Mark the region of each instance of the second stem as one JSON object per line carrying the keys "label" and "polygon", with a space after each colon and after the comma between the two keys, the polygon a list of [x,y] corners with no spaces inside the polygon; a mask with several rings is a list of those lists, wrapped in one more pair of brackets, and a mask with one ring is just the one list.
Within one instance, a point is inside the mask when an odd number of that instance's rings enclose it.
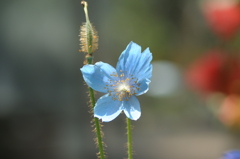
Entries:
{"label": "second stem", "polygon": [[128,155],[128,159],[133,159],[132,154],[133,153],[132,150],[132,132],[131,119],[127,118],[126,117],[127,129],[127,137],[128,141],[127,141]]}

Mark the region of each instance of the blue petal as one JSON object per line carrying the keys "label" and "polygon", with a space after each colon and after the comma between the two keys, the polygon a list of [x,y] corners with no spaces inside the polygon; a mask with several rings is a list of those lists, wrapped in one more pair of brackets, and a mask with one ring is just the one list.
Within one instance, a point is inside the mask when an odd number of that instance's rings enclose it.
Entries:
{"label": "blue petal", "polygon": [[146,78],[150,80],[150,79],[152,76],[152,67],[151,63],[152,59],[152,55],[149,49],[148,47],[143,53],[142,52],[138,62],[136,64],[135,69],[130,73],[132,74],[137,78],[139,79],[137,80],[141,80]]}
{"label": "blue petal", "polygon": [[94,108],[94,117],[98,117],[96,118],[102,119],[103,122],[107,122],[111,121],[117,117],[121,112],[123,110],[122,107],[122,102],[117,100],[113,100],[112,97],[107,94],[98,99],[98,100],[95,107]]}
{"label": "blue petal", "polygon": [[136,91],[136,96],[138,96],[143,94],[147,92],[149,88],[149,85],[151,81],[148,79],[142,79],[144,80],[137,82],[141,85],[139,85],[139,90]]}
{"label": "blue petal", "polygon": [[125,101],[124,99],[123,105],[124,109],[124,113],[125,113],[127,117],[133,120],[136,120],[140,118],[141,114],[140,104],[138,100],[135,96],[131,96],[128,100],[129,101]]}
{"label": "blue petal", "polygon": [[133,42],[130,42],[126,48],[122,53],[119,58],[116,68],[119,73],[120,73],[120,69],[121,70],[125,73],[129,73],[130,75],[132,68],[133,70],[135,66],[140,57],[141,53],[141,47],[137,44]]}
{"label": "blue petal", "polygon": [[[95,90],[100,92],[107,93],[108,91],[108,89],[111,90],[112,88],[108,86],[108,84],[109,80],[114,81],[118,81],[118,77],[113,76],[110,74],[116,73],[116,70],[110,65],[106,63],[100,62],[98,62],[94,65],[85,65],[80,69],[83,75],[83,77],[88,86]],[[107,89],[105,88],[109,88]]]}
{"label": "blue petal", "polygon": [[230,151],[225,153],[223,158],[220,159],[240,159],[240,151],[236,150],[232,150],[234,151]]}
{"label": "blue petal", "polygon": [[[142,74],[141,72],[140,72],[137,77],[138,78],[138,82],[136,83],[140,84],[139,89],[136,93],[137,96],[145,93],[148,91],[150,82],[151,82],[150,78],[152,77],[152,65],[150,64],[146,71],[145,71],[144,70]],[[144,75],[144,72],[146,73]]]}
{"label": "blue petal", "polygon": [[152,59],[152,55],[149,49],[150,48],[148,48],[141,53],[141,47],[137,44],[133,42],[130,42],[126,49],[124,50],[119,58],[119,60],[117,64],[116,70],[120,73],[120,70],[129,75],[133,75],[140,80],[144,79],[142,78],[146,78],[150,79],[152,75],[152,67],[150,63]]}

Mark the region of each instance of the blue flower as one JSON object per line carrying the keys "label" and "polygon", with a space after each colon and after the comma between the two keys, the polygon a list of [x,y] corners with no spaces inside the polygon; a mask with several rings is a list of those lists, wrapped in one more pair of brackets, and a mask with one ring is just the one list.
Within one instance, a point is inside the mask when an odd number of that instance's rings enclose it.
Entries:
{"label": "blue flower", "polygon": [[111,121],[117,117],[123,110],[127,117],[133,120],[139,119],[141,115],[140,103],[136,97],[143,94],[147,92],[149,88],[150,79],[152,75],[152,64],[151,66],[152,55],[148,47],[142,54],[141,51],[141,47],[134,42],[130,42],[126,49],[122,53],[119,58],[116,69],[110,65],[106,63],[102,62],[98,62],[94,65],[85,65],[80,69],[83,75],[83,77],[88,86],[97,91],[102,92],[106,94],[99,98],[94,108],[94,116],[100,119],[105,122]]}
{"label": "blue flower", "polygon": [[236,150],[232,150],[234,151],[229,151],[225,153],[221,159],[240,159],[240,151]]}

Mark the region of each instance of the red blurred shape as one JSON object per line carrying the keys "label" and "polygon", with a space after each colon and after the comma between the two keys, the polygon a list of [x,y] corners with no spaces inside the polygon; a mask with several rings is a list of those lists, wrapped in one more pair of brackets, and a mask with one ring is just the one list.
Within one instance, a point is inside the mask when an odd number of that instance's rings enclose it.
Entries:
{"label": "red blurred shape", "polygon": [[203,6],[203,12],[207,22],[213,31],[221,38],[225,40],[231,39],[236,33],[239,30],[240,26],[240,7],[239,3],[232,3],[234,2],[230,0],[226,1],[217,0],[213,1],[209,0],[211,1],[206,1]]}
{"label": "red blurred shape", "polygon": [[219,50],[213,50],[208,52],[204,55],[204,56],[198,59],[194,62],[193,63],[187,71],[186,77],[186,81],[187,83],[192,89],[205,95],[208,95],[212,93],[219,92],[226,94],[228,94],[235,93],[240,94],[240,58],[237,56],[231,56]]}

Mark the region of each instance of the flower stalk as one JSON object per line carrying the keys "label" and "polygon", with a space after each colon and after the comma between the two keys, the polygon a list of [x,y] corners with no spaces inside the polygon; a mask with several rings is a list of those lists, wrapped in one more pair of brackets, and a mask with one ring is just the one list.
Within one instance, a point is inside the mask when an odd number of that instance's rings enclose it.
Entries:
{"label": "flower stalk", "polygon": [[127,142],[127,146],[128,152],[127,150],[128,158],[129,159],[133,159],[133,155],[132,140],[132,132],[131,119],[127,118],[126,117],[127,129],[127,137],[128,141]]}
{"label": "flower stalk", "polygon": [[[97,147],[99,148],[99,153],[100,159],[104,159],[105,157],[104,149],[103,144],[102,138],[103,132],[101,130],[101,125],[98,119],[99,118],[94,117],[94,125],[95,127],[94,132],[95,132],[97,137],[96,140]],[[91,104],[92,108],[91,107],[91,112],[93,112],[92,109],[94,108],[96,101],[95,103],[95,98],[93,89],[91,87],[87,87],[89,88],[89,92]]]}
{"label": "flower stalk", "polygon": [[[84,64],[92,64],[93,62],[93,53],[98,47],[98,39],[97,32],[94,27],[90,22],[87,9],[88,5],[86,1],[82,1],[81,4],[83,5],[86,18],[86,22],[80,27],[80,38],[81,52],[85,52],[86,53],[85,60]],[[98,157],[101,159],[105,159],[105,155],[104,150],[103,143],[102,139],[103,133],[101,129],[101,125],[99,119],[95,117],[94,117],[93,121],[94,125],[93,124],[94,130],[94,131],[96,134],[96,140],[95,138],[96,144],[99,150]],[[90,111],[93,115],[93,110],[95,106],[96,102],[95,99],[94,90],[90,87],[88,87],[91,106],[90,109],[92,110]]]}

